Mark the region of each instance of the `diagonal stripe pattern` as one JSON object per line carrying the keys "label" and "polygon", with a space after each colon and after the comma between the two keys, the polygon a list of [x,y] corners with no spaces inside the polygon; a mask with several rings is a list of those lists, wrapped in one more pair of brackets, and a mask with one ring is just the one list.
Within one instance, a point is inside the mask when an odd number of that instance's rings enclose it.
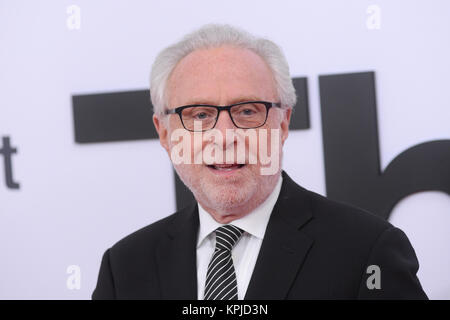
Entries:
{"label": "diagonal stripe pattern", "polygon": [[210,263],[209,263],[207,272],[204,296],[204,300],[237,300],[237,282],[231,252],[232,249],[244,232],[243,230],[233,225],[225,225],[216,229],[216,243],[215,250]]}

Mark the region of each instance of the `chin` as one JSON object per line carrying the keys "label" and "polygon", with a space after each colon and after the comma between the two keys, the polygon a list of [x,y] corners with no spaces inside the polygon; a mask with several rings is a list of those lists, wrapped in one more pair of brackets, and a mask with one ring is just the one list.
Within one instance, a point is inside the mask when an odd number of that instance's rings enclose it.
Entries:
{"label": "chin", "polygon": [[226,215],[234,212],[233,208],[234,209],[238,209],[243,206],[246,206],[252,200],[253,196],[257,190],[256,186],[249,185],[241,186],[235,186],[231,185],[223,186],[219,186],[205,185],[201,193],[203,198],[208,205],[224,215]]}
{"label": "chin", "polygon": [[175,169],[183,183],[191,190],[197,200],[209,207],[221,211],[229,211],[234,208],[238,208],[244,205],[250,201],[258,190],[258,184],[257,179],[247,172],[242,176],[238,177],[218,177],[207,171],[211,170],[201,165],[182,165],[175,165]]}
{"label": "chin", "polygon": [[252,210],[263,201],[264,201],[276,183],[277,174],[270,176],[261,176],[259,173],[259,167],[251,165],[246,165],[240,168],[237,168],[235,172],[221,172],[217,173],[207,166],[203,165],[191,165],[182,164],[174,166],[180,178],[183,182],[191,191],[197,201],[201,203],[203,207],[213,209],[217,215],[222,217],[245,214]]}

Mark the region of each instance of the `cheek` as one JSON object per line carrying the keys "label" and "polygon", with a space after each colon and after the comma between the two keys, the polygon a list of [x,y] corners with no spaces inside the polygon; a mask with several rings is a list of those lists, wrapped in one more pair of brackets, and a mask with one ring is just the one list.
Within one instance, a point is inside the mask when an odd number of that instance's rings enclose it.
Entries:
{"label": "cheek", "polygon": [[271,155],[273,151],[277,152],[281,151],[282,147],[283,135],[283,131],[278,118],[276,119],[271,119],[271,121],[267,123],[261,130],[265,130],[265,134],[261,135],[258,131],[258,156],[262,151],[263,155]]}
{"label": "cheek", "polygon": [[182,124],[179,118],[178,114],[173,114],[175,115],[170,115],[170,117],[168,121],[168,127],[170,131],[172,131],[176,129],[183,128]]}

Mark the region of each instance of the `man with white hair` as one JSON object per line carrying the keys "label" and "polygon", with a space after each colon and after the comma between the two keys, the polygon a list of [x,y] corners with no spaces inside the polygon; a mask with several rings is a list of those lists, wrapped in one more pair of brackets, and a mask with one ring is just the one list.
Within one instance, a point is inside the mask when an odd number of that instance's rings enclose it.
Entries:
{"label": "man with white hair", "polygon": [[92,299],[194,299],[217,300],[250,299],[349,299],[394,298],[427,299],[416,276],[418,263],[415,253],[405,234],[381,218],[357,208],[332,201],[297,185],[281,168],[283,144],[287,138],[292,109],[296,102],[296,96],[285,57],[278,46],[271,41],[255,37],[244,31],[227,25],[206,25],[159,53],[152,67],[150,89],[155,114],[153,118],[161,144],[168,154],[180,178],[193,193],[196,201],[175,213],[124,238],[105,252],[102,261],[97,285]]}

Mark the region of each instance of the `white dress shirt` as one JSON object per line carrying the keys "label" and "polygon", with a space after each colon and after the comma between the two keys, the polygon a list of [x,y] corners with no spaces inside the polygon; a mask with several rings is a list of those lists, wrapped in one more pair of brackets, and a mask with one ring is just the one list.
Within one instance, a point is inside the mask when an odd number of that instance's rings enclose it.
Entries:
{"label": "white dress shirt", "polygon": [[[238,299],[243,300],[248,287],[251,276],[253,272],[260,249],[271,213],[279,195],[282,183],[281,175],[273,191],[264,202],[247,215],[230,223],[244,230],[243,234],[232,250],[232,254],[237,280]],[[223,224],[218,223],[198,202],[200,228],[199,229],[197,245],[197,271],[198,293],[198,299],[203,301],[204,295],[204,290],[208,265],[212,257],[215,247],[215,235],[214,231]]]}

